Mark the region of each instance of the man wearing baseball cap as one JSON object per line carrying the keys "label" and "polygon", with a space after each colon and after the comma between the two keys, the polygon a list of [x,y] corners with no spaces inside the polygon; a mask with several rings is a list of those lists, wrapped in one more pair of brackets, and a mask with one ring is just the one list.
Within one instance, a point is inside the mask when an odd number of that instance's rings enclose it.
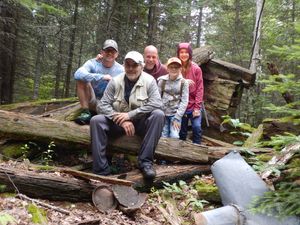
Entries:
{"label": "man wearing baseball cap", "polygon": [[138,165],[143,174],[144,178],[149,179],[154,179],[156,173],[153,166],[154,152],[160,137],[164,123],[164,114],[161,109],[162,105],[161,99],[155,79],[147,73],[143,72],[144,58],[139,52],[131,51],[126,54],[124,61],[125,72],[118,76],[113,78],[108,85],[103,97],[97,105],[97,113],[101,114],[93,117],[90,123],[93,160],[93,172],[100,175],[110,175],[110,170],[106,156],[106,148],[110,135],[116,136],[125,135],[129,136],[138,135],[143,138],[138,157]]}
{"label": "man wearing baseball cap", "polygon": [[102,57],[99,59],[94,58],[89,60],[81,67],[75,72],[74,77],[76,81],[77,87],[77,95],[79,99],[82,109],[82,113],[75,120],[75,122],[81,125],[89,124],[90,120],[92,116],[92,112],[95,112],[97,99],[99,100],[103,95],[105,89],[108,83],[113,77],[118,75],[125,71],[122,65],[115,61],[118,56],[118,46],[116,42],[111,39],[107,39],[104,43],[100,53]]}

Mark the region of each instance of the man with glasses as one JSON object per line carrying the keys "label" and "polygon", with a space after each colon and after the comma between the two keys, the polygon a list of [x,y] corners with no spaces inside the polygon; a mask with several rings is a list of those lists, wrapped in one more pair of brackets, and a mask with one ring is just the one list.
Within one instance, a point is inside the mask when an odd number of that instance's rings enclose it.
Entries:
{"label": "man with glasses", "polygon": [[111,39],[107,39],[104,43],[102,48],[100,52],[101,56],[101,59],[94,58],[89,60],[81,67],[75,72],[74,77],[76,81],[77,87],[77,95],[79,99],[82,109],[83,109],[79,117],[75,119],[75,122],[81,125],[89,124],[90,120],[92,116],[92,112],[95,112],[97,99],[101,99],[101,98],[108,83],[112,78],[124,72],[124,67],[115,61],[118,56],[118,46],[116,42]]}
{"label": "man with glasses", "polygon": [[155,79],[147,73],[143,72],[144,60],[142,54],[135,51],[131,51],[125,55],[124,63],[125,73],[113,78],[107,87],[102,98],[97,105],[97,113],[100,114],[92,118],[90,124],[91,137],[93,160],[93,172],[99,175],[109,175],[111,171],[106,156],[106,149],[109,138],[113,136],[127,135],[128,136],[139,135],[143,138],[138,157],[138,165],[145,179],[154,179],[156,173],[153,166],[154,152],[159,140],[164,124],[165,117],[163,111],[161,110],[162,102]]}

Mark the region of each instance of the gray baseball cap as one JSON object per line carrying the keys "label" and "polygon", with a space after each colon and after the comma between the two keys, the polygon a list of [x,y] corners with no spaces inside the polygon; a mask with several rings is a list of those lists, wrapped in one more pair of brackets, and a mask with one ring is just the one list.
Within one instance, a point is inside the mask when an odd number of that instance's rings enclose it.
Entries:
{"label": "gray baseball cap", "polygon": [[114,48],[117,52],[118,50],[118,46],[116,42],[117,41],[115,41],[111,39],[108,39],[104,42],[102,50],[103,49],[104,50],[108,48]]}

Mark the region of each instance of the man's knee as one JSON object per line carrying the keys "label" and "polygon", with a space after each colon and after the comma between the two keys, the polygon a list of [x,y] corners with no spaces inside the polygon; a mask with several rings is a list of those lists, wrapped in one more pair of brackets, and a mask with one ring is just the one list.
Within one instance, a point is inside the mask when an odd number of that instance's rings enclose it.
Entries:
{"label": "man's knee", "polygon": [[76,83],[77,89],[86,89],[87,88],[89,83],[87,82],[85,82],[81,80],[76,80]]}
{"label": "man's knee", "polygon": [[101,124],[106,123],[106,117],[103,115],[97,115],[93,117],[92,117],[90,121],[90,125],[91,127],[97,125],[97,124]]}
{"label": "man's knee", "polygon": [[165,115],[163,111],[159,109],[154,110],[152,111],[151,116],[152,116],[157,119],[161,119],[164,120],[165,119]]}

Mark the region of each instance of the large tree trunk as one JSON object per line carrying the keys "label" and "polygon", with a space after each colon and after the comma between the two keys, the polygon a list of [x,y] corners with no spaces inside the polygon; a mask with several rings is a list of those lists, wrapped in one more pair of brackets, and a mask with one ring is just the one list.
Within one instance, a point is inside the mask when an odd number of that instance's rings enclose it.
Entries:
{"label": "large tree trunk", "polygon": [[38,40],[36,52],[35,70],[34,77],[34,83],[33,98],[34,100],[38,99],[39,95],[39,91],[41,75],[41,65],[43,60],[42,58],[44,54],[43,52],[44,50],[44,38],[41,30],[38,30]]}
{"label": "large tree trunk", "polygon": [[155,31],[156,21],[155,23],[156,15],[156,9],[157,5],[156,4],[156,0],[149,0],[149,6],[148,17],[147,34],[148,38],[147,40],[147,44],[149,45],[154,43]]}
{"label": "large tree trunk", "polygon": [[60,86],[62,65],[63,43],[63,35],[62,28],[62,24],[60,21],[60,29],[58,49],[58,55],[56,65],[55,83],[55,87],[54,94],[55,98],[60,98],[61,96],[59,90],[60,90]]}
{"label": "large tree trunk", "polygon": [[64,97],[69,97],[70,95],[70,81],[72,70],[72,66],[74,51],[75,47],[76,29],[77,24],[78,10],[79,0],[76,0],[75,2],[75,6],[73,18],[72,25],[73,26],[71,34],[69,51],[67,69],[65,83],[65,92]]}
{"label": "large tree trunk", "polygon": [[0,30],[3,32],[0,32],[0,58],[1,56],[0,65],[0,104],[5,104],[12,103],[13,97],[13,87],[15,74],[16,56],[17,55],[15,51],[16,47],[16,43],[17,27],[15,19],[16,17],[16,10],[13,5],[13,4],[6,1],[0,5]]}
{"label": "large tree trunk", "polygon": [[260,47],[261,29],[261,23],[263,10],[265,1],[263,0],[257,0],[256,3],[256,16],[255,25],[253,33],[253,40],[251,56],[249,69],[256,72],[259,65],[261,56],[260,53]]}
{"label": "large tree trunk", "polygon": [[[74,123],[45,118],[40,118],[23,114],[4,111],[0,110],[0,137],[8,138],[14,140],[28,140],[47,143],[54,141],[56,145],[60,145],[69,148],[77,149],[80,148],[87,148],[90,144],[90,137],[89,126],[79,126]],[[156,149],[155,154],[156,158],[163,158],[169,160],[202,163],[213,161],[223,156],[231,150],[241,150],[241,148],[235,147],[209,147],[175,139],[161,138]],[[108,150],[123,152],[129,154],[137,154],[141,144],[141,139],[136,136],[133,137],[123,136],[116,139],[110,139],[108,145]],[[264,151],[266,150],[252,148],[252,151]]]}
{"label": "large tree trunk", "polygon": [[201,6],[199,8],[198,23],[197,32],[197,42],[196,46],[199,47],[200,47],[201,42],[202,28],[202,24],[203,10],[203,6],[201,3]]}

